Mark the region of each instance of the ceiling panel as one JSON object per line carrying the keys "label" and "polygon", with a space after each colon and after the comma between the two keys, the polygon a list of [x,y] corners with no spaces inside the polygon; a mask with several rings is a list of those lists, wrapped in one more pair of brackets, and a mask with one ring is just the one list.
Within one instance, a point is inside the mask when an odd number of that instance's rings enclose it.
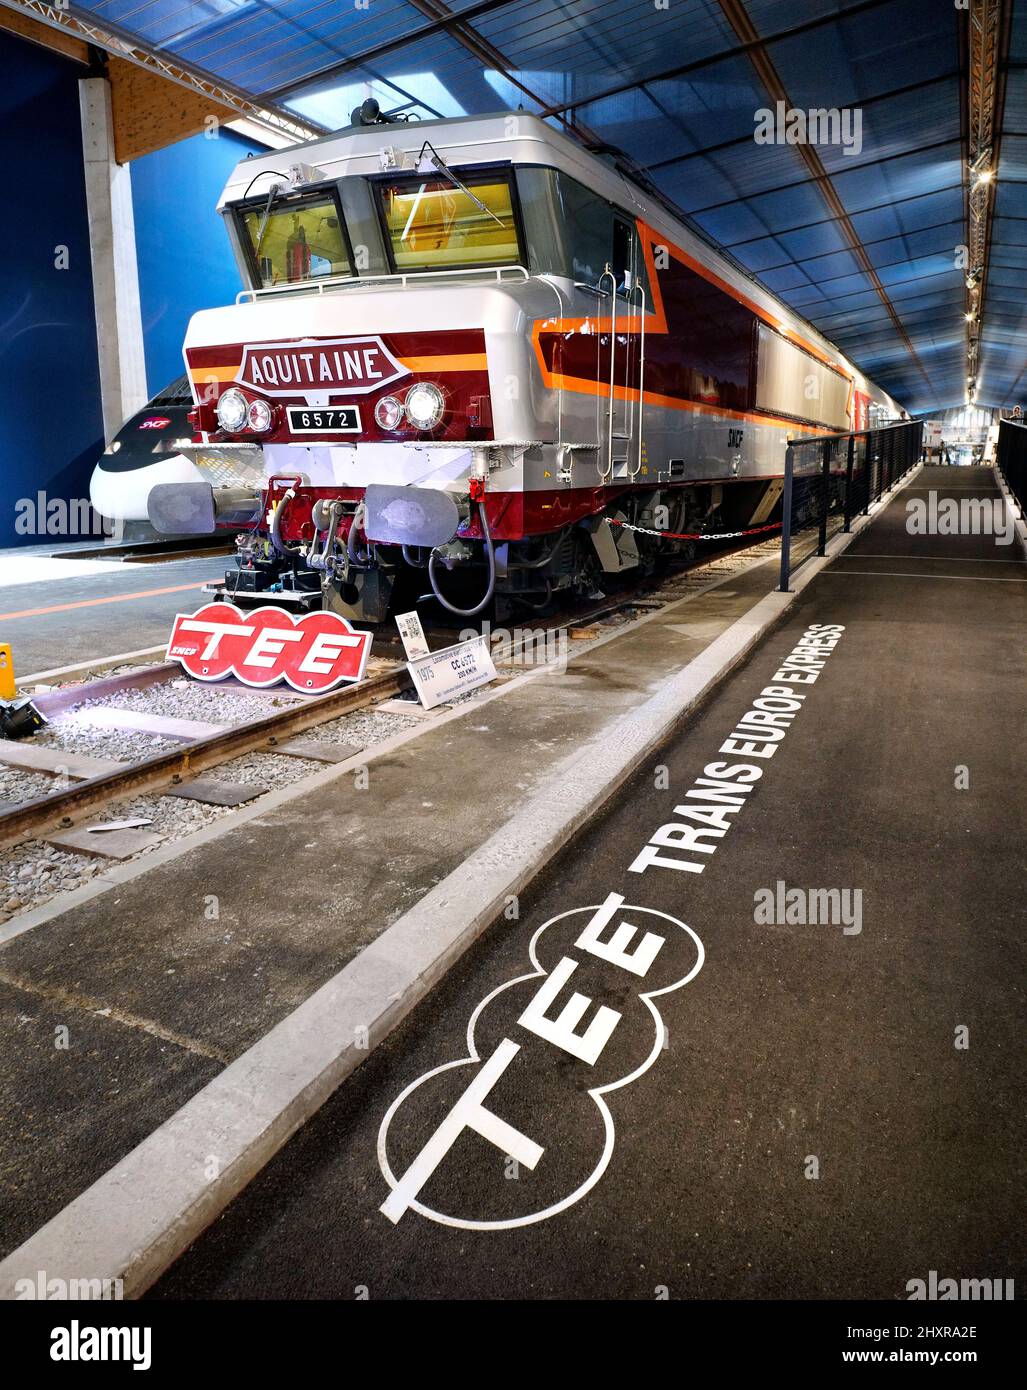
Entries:
{"label": "ceiling panel", "polygon": [[[386,109],[428,118],[524,107],[591,142],[604,142],[622,149],[700,230],[834,340],[914,412],[961,404],[965,387],[965,284],[954,259],[965,229],[960,30],[967,12],[944,0],[674,0],[666,4],[600,0],[371,0],[365,7],[330,0],[103,0],[73,10],[94,15],[255,95],[334,129],[348,122],[351,107],[373,94]],[[1023,275],[1027,267],[1027,0],[1013,0],[989,273],[984,298],[979,398],[998,405],[1023,385]],[[825,117],[824,140],[809,147],[754,141],[758,111],[772,110],[782,93],[788,107],[850,113],[847,121]]]}

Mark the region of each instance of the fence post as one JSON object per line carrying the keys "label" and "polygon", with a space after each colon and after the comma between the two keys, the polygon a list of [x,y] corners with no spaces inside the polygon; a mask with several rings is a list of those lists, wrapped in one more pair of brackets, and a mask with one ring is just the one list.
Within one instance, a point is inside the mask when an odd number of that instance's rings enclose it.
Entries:
{"label": "fence post", "polygon": [[825,440],[823,446],[822,477],[822,505],[819,518],[817,554],[822,557],[825,553],[827,534],[827,524],[829,505],[830,483],[831,440]]}
{"label": "fence post", "polygon": [[844,522],[843,529],[846,533],[850,532],[852,511],[851,504],[851,498],[854,463],[854,456],[855,436],[851,433],[848,440],[847,453],[845,491],[844,504]]}
{"label": "fence post", "polygon": [[789,442],[786,451],[784,489],[783,493],[782,512],[780,591],[789,592],[791,527],[793,486],[793,447]]}
{"label": "fence post", "polygon": [[875,445],[875,434],[871,431],[865,435],[865,463],[866,485],[866,497],[863,509],[864,516],[868,514],[872,499]]}

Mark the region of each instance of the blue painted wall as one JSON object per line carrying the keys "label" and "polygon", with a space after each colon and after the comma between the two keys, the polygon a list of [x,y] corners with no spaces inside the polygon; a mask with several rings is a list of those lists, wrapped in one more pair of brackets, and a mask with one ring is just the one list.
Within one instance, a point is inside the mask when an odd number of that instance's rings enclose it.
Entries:
{"label": "blue painted wall", "polygon": [[[100,534],[99,521],[88,531],[56,529],[60,512],[36,518],[23,503],[42,491],[50,502],[87,500],[91,471],[104,446],[81,138],[78,83],[83,66],[0,30],[0,119],[9,187],[18,190],[5,211],[0,261],[0,548]],[[215,140],[200,135],[132,162],[131,168],[147,381],[151,396],[182,372],[181,346],[188,320],[195,309],[230,302],[241,286],[216,203],[232,167],[258,146],[224,129]],[[68,269],[55,269],[57,247],[67,247]]]}
{"label": "blue painted wall", "polygon": [[[18,499],[35,498],[39,490],[56,499],[87,499],[90,472],[103,447],[96,340],[77,84],[82,68],[65,58],[0,30],[0,130],[3,134],[6,189],[0,263],[0,547],[49,540],[48,534],[17,534]],[[67,246],[69,269],[55,269],[56,247]]]}
{"label": "blue painted wall", "polygon": [[131,169],[138,266],[148,387],[151,396],[183,372],[182,344],[188,321],[195,310],[232,302],[241,285],[221,216],[214,210],[232,168],[251,151],[264,152],[262,148],[223,128],[215,139],[199,135],[131,162]]}

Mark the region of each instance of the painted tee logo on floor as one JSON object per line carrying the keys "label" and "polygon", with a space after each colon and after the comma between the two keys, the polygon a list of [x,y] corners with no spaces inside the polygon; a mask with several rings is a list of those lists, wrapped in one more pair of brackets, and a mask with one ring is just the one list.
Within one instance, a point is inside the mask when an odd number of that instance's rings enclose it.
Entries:
{"label": "painted tee logo on floor", "polygon": [[616,1126],[605,1096],[636,1080],[660,1058],[666,1031],[655,1000],[695,979],[704,961],[703,945],[691,927],[656,909],[626,906],[622,896],[611,892],[602,904],[561,913],[537,928],[528,949],[534,971],[502,984],[477,1005],[467,1027],[468,1056],[433,1069],[408,1086],[385,1114],[378,1136],[378,1161],[392,1192],[380,1209],[395,1224],[410,1210],[444,1225],[475,1229],[505,1229],[539,1222],[575,1204],[599,1181],[612,1158]]}

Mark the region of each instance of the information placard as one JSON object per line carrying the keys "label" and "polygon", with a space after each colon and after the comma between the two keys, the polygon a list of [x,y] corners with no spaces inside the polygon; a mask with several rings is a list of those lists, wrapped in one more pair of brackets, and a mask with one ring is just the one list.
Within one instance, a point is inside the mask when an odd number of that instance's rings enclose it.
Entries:
{"label": "information placard", "polygon": [[218,601],[205,605],[193,614],[177,614],[168,647],[167,660],[179,662],[190,676],[203,681],[218,681],[232,675],[248,686],[263,688],[284,681],[300,692],[323,693],[343,682],[354,683],[363,680],[373,634],[355,630],[346,618],[327,611],[316,611],[297,617],[277,607],[266,606],[244,612],[233,604]]}
{"label": "information placard", "polygon": [[395,621],[404,646],[408,661],[415,661],[429,655],[430,651],[419,615],[416,611],[396,615]]}
{"label": "information placard", "polygon": [[496,679],[497,673],[492,659],[488,641],[483,635],[466,642],[430,653],[427,657],[407,664],[423,707],[429,709],[470,690]]}

